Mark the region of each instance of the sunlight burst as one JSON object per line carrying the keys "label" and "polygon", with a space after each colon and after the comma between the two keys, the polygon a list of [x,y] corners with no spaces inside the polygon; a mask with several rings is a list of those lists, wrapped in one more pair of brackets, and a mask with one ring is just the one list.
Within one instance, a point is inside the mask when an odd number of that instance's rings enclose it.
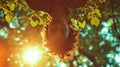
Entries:
{"label": "sunlight burst", "polygon": [[23,57],[24,61],[30,64],[34,64],[38,62],[41,58],[42,56],[41,55],[41,51],[40,53],[39,49],[35,48],[30,48],[28,49],[24,52]]}

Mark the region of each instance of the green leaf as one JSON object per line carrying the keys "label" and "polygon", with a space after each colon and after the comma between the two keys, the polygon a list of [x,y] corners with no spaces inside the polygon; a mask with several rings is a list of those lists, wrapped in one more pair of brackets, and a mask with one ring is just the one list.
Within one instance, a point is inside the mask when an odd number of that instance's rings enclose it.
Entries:
{"label": "green leaf", "polygon": [[7,22],[11,22],[14,18],[12,15],[8,14],[5,16],[5,18]]}
{"label": "green leaf", "polygon": [[15,4],[13,2],[10,6],[10,10],[13,11],[14,11],[15,7]]}
{"label": "green leaf", "polygon": [[87,14],[87,18],[90,19],[92,18],[92,16],[91,12]]}
{"label": "green leaf", "polygon": [[99,0],[99,1],[101,4],[107,1],[105,0]]}
{"label": "green leaf", "polygon": [[38,25],[38,21],[35,21],[31,20],[30,23],[31,26],[34,27]]}
{"label": "green leaf", "polygon": [[78,22],[76,19],[72,18],[71,21],[73,26],[75,30],[79,30],[79,26],[78,25],[77,26]]}
{"label": "green leaf", "polygon": [[45,14],[45,12],[41,11],[39,14],[39,16],[44,16]]}
{"label": "green leaf", "polygon": [[83,21],[81,24],[79,21],[79,26],[84,29],[86,25],[86,21]]}
{"label": "green leaf", "polygon": [[29,7],[25,1],[22,2],[23,8],[24,11],[28,11]]}
{"label": "green leaf", "polygon": [[9,10],[8,12],[8,9],[4,9],[4,14],[8,14]]}
{"label": "green leaf", "polygon": [[41,18],[39,18],[40,22],[39,21],[39,25],[43,25],[44,23],[43,19]]}
{"label": "green leaf", "polygon": [[91,22],[91,24],[96,26],[97,27],[99,25],[100,21],[96,16],[94,17],[92,17]]}
{"label": "green leaf", "polygon": [[98,15],[96,16],[101,18],[102,17],[99,9],[95,9],[95,11],[94,12]]}

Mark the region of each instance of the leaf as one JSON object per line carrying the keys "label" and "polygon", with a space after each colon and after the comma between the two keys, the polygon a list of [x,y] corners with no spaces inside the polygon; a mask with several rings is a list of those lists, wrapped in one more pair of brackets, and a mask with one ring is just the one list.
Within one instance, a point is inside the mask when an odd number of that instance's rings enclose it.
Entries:
{"label": "leaf", "polygon": [[110,17],[107,21],[107,25],[108,27],[112,25],[113,25],[113,19],[111,18]]}
{"label": "leaf", "polygon": [[42,10],[39,14],[39,16],[44,16],[45,14]]}
{"label": "leaf", "polygon": [[95,16],[96,17],[92,17],[91,22],[91,24],[96,26],[96,28],[99,24],[100,20]]}
{"label": "leaf", "polygon": [[8,8],[11,4],[9,3],[7,3]]}
{"label": "leaf", "polygon": [[105,0],[99,0],[99,1],[101,4],[107,1]]}
{"label": "leaf", "polygon": [[31,26],[34,27],[38,25],[38,21],[35,21],[31,20],[30,23]]}
{"label": "leaf", "polygon": [[8,9],[4,9],[4,14],[8,14],[9,10],[8,12]]}
{"label": "leaf", "polygon": [[98,15],[96,16],[101,18],[102,17],[99,9],[95,9],[95,11],[94,12]]}
{"label": "leaf", "polygon": [[86,25],[86,21],[83,21],[81,24],[79,21],[79,26],[84,29]]}
{"label": "leaf", "polygon": [[26,2],[24,1],[22,2],[23,8],[24,11],[28,11],[29,8]]}
{"label": "leaf", "polygon": [[15,7],[15,4],[13,2],[10,6],[10,10],[13,11],[14,11]]}
{"label": "leaf", "polygon": [[23,7],[24,6],[20,3],[18,3],[19,9],[22,9]]}
{"label": "leaf", "polygon": [[6,21],[9,22],[10,22],[14,19],[12,15],[8,14],[5,16]]}
{"label": "leaf", "polygon": [[43,25],[44,23],[43,19],[41,18],[39,18],[40,22],[39,21],[39,25]]}
{"label": "leaf", "polygon": [[77,26],[78,22],[77,20],[72,18],[71,21],[73,26],[75,30],[79,30],[79,26],[78,25]]}
{"label": "leaf", "polygon": [[92,18],[92,16],[91,12],[87,14],[87,18],[90,19]]}

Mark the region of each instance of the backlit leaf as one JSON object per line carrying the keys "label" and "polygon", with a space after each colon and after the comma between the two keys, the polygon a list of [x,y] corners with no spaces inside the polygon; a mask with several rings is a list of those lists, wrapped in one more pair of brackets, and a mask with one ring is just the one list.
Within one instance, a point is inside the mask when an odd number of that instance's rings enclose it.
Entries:
{"label": "backlit leaf", "polygon": [[83,23],[79,23],[79,26],[84,29],[86,25],[86,21],[81,22]]}
{"label": "backlit leaf", "polygon": [[102,3],[106,2],[106,0],[99,0],[100,3]]}
{"label": "backlit leaf", "polygon": [[39,16],[44,16],[45,13],[42,11],[39,13]]}
{"label": "backlit leaf", "polygon": [[75,30],[79,30],[78,21],[77,20],[72,18],[71,21],[73,26]]}
{"label": "backlit leaf", "polygon": [[108,27],[112,25],[113,25],[113,19],[111,18],[110,17],[107,21]]}
{"label": "backlit leaf", "polygon": [[22,2],[23,6],[23,10],[26,11],[29,9],[29,8],[26,2],[24,1]]}
{"label": "backlit leaf", "polygon": [[8,14],[9,11],[6,9],[4,9],[4,14]]}
{"label": "backlit leaf", "polygon": [[40,21],[39,24],[42,25],[44,24],[44,20],[43,22],[42,18],[39,18]]}
{"label": "backlit leaf", "polygon": [[99,9],[95,9],[95,11],[94,12],[98,15],[96,16],[101,18],[101,14]]}
{"label": "backlit leaf", "polygon": [[91,22],[91,24],[96,26],[96,28],[99,24],[100,20],[95,16],[96,17],[92,17]]}
{"label": "backlit leaf", "polygon": [[31,26],[34,27],[38,25],[38,21],[35,21],[31,20],[30,23]]}
{"label": "backlit leaf", "polygon": [[10,10],[13,11],[14,11],[15,7],[15,4],[13,2],[10,6]]}
{"label": "backlit leaf", "polygon": [[88,19],[91,19],[92,18],[92,14],[90,13],[88,13],[87,16]]}
{"label": "backlit leaf", "polygon": [[8,14],[5,16],[6,21],[9,22],[13,20],[14,19],[12,15]]}

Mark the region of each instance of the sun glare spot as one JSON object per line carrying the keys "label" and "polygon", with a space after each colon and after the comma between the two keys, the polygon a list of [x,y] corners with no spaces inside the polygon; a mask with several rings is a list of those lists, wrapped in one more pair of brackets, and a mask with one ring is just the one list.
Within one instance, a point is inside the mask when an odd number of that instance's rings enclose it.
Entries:
{"label": "sun glare spot", "polygon": [[30,48],[28,49],[24,52],[23,57],[24,61],[30,64],[34,64],[38,62],[41,58],[41,56],[42,58],[41,53],[38,48]]}

